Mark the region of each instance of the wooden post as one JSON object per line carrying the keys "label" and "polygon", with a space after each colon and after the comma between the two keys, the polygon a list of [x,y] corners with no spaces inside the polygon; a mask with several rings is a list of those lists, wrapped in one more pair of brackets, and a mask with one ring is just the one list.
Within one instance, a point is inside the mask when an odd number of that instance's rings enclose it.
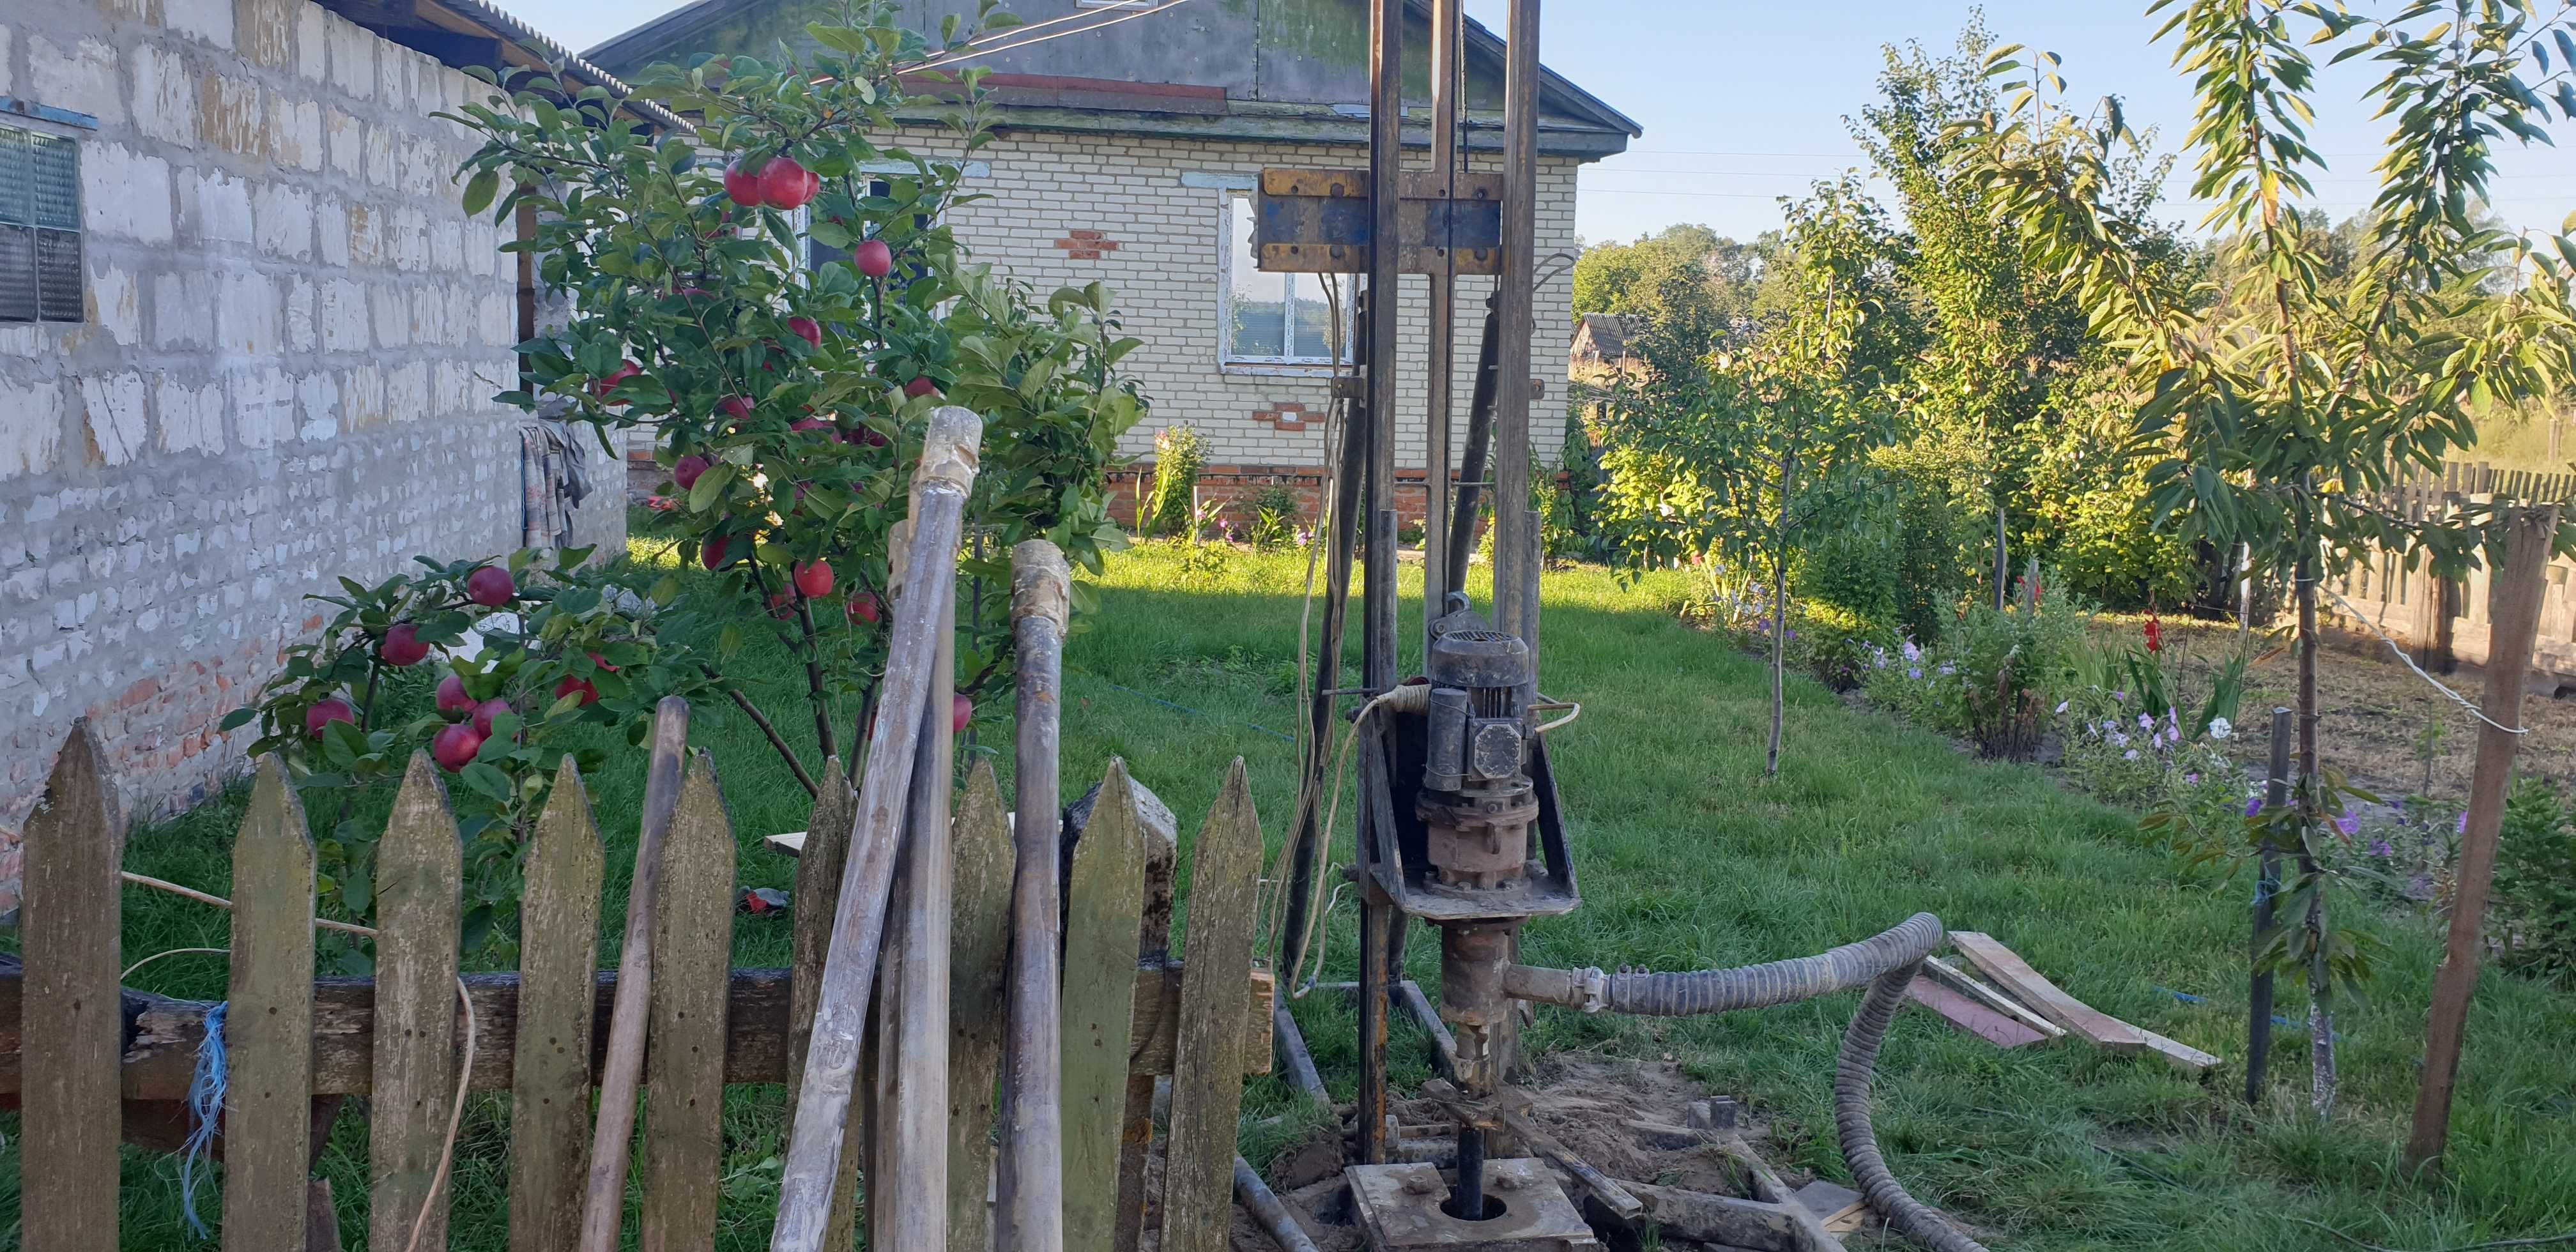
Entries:
{"label": "wooden post", "polygon": [[[899,1012],[884,1043],[894,1064],[893,1100],[877,1133],[880,1155],[869,1183],[870,1212],[887,1216],[885,1247],[934,1249],[948,1246],[949,1053],[953,870],[950,813],[953,772],[953,644],[955,623],[953,561],[923,567],[919,576],[937,600],[937,643],[913,766],[912,790],[903,828],[903,891],[892,901],[901,922],[902,944],[887,941],[881,975],[896,980]],[[929,588],[930,580],[949,584],[944,592]]]}
{"label": "wooden post", "polygon": [[1015,766],[1016,855],[1011,892],[1007,1053],[1002,1074],[999,1117],[1005,1128],[996,1184],[997,1247],[1012,1252],[1064,1251],[1061,993],[1062,898],[1059,842],[1062,825],[1060,783],[1061,654],[1069,610],[1070,571],[1059,549],[1045,540],[1028,540],[1013,548],[1012,626],[1019,650]]}
{"label": "wooden post", "polygon": [[584,785],[569,754],[563,760],[527,853],[521,932],[521,978],[517,1003],[519,1037],[530,1041],[513,1052],[512,1079],[510,1218],[510,1252],[558,1252],[578,1239],[587,1156],[594,991],[604,854]]}
{"label": "wooden post", "polygon": [[1363,604],[1365,685],[1376,691],[1393,685],[1396,673],[1398,570],[1393,503],[1399,360],[1399,249],[1391,245],[1399,233],[1400,190],[1403,173],[1401,82],[1405,0],[1371,0],[1369,188],[1372,238],[1383,243],[1370,249],[1367,274],[1373,314],[1368,324],[1364,375],[1368,428]]}
{"label": "wooden post", "polygon": [[[1422,599],[1423,645],[1427,656],[1431,625],[1445,610],[1445,592],[1455,589],[1446,581],[1451,471],[1452,398],[1454,375],[1456,297],[1453,255],[1444,236],[1438,251],[1439,264],[1428,277],[1427,362],[1423,584]],[[1429,17],[1428,73],[1432,106],[1430,154],[1432,171],[1450,198],[1456,195],[1461,0],[1433,0]]]}
{"label": "wooden post", "polygon": [[727,1025],[727,984],[734,914],[736,846],[711,761],[704,749],[693,753],[663,856],[662,888],[654,908],[655,979],[650,996],[647,1109],[639,1248],[644,1252],[674,1252],[711,1247],[715,1239],[722,1159],[723,1066]]}
{"label": "wooden post", "polygon": [[948,1181],[949,1245],[964,1252],[1021,1246],[994,1242],[987,1204],[995,1180],[993,1142],[996,1081],[1000,1073],[1006,1017],[1005,987],[1011,935],[1014,852],[1010,830],[990,762],[979,760],[971,770],[963,805],[954,822],[948,1070]]}
{"label": "wooden post", "polygon": [[1238,757],[1194,847],[1189,922],[1185,937],[1182,992],[1173,1080],[1160,1247],[1166,1252],[1226,1252],[1233,1187],[1231,1168],[1241,1104],[1244,1042],[1250,1033],[1243,997],[1229,984],[1251,968],[1262,840],[1242,760]]}
{"label": "wooden post", "polygon": [[63,745],[42,797],[25,825],[21,931],[25,963],[21,1056],[44,1058],[44,1078],[23,1088],[21,1237],[25,1247],[81,1252],[111,1252],[120,1245],[117,1195],[122,1109],[120,1099],[121,1009],[119,992],[123,824],[104,775],[102,752],[85,718],[75,722]]}
{"label": "wooden post", "polygon": [[580,1252],[616,1252],[622,1225],[624,1188],[631,1161],[630,1147],[643,1064],[653,968],[653,943],[665,842],[677,810],[685,759],[689,707],[683,698],[669,695],[658,703],[619,969],[620,974],[602,1063],[598,1110],[591,1147],[579,1246]]}
{"label": "wooden post", "polygon": [[1091,817],[1074,850],[1067,891],[1062,1032],[1064,1219],[1066,1248],[1102,1252],[1115,1246],[1121,1133],[1126,1101],[1132,1033],[1132,995],[1144,882],[1144,847],[1124,762],[1112,759]]}
{"label": "wooden post", "polygon": [[1540,124],[1540,0],[1509,0],[1505,59],[1503,147],[1502,264],[1497,283],[1498,343],[1498,385],[1494,425],[1494,619],[1496,628],[1519,636],[1530,646],[1534,673],[1537,656],[1538,529],[1529,508],[1532,467],[1531,408],[1531,344],[1535,331],[1536,205],[1539,170],[1536,145]]}
{"label": "wooden post", "polygon": [[[2258,1104],[2267,1079],[2274,997],[2274,974],[2260,970],[2252,975],[2249,1003],[2246,1097],[2248,1104]],[[2275,925],[2275,900],[2280,888],[2280,851],[2267,836],[2260,846],[2249,958],[2258,955]],[[2264,806],[2276,811],[2288,805],[2294,713],[2288,708],[2275,707],[2270,722],[2269,759]]]}
{"label": "wooden post", "polygon": [[413,752],[377,854],[377,922],[370,1142],[369,1246],[390,1249],[447,1246],[447,1208],[438,1178],[455,1088],[462,849],[439,770],[423,752]]}
{"label": "wooden post", "polygon": [[[1161,1196],[1146,1187],[1147,1160],[1154,1137],[1157,1075],[1176,1072],[1169,1068],[1137,1063],[1132,1047],[1126,1077],[1118,1166],[1116,1248],[1123,1252],[1141,1247],[1147,1214]],[[1174,966],[1171,940],[1176,908],[1178,875],[1177,816],[1167,832],[1160,822],[1145,819],[1139,806],[1136,826],[1142,846],[1142,876],[1135,958],[1139,970],[1168,970]],[[1178,1000],[1167,1006],[1177,1016]]]}
{"label": "wooden post", "polygon": [[268,1252],[301,1246],[305,1237],[312,1091],[315,851],[300,804],[278,758],[264,757],[233,855],[233,916],[225,1039],[229,1068],[224,1107],[226,1149],[222,1231],[223,1252]]}
{"label": "wooden post", "polygon": [[2449,1116],[2470,1001],[2476,982],[2499,831],[2520,736],[2497,727],[2521,727],[2527,674],[2535,644],[2546,569],[2559,520],[2556,506],[2518,509],[2511,516],[2504,577],[2492,581],[2490,645],[2479,744],[2465,824],[2444,960],[2437,972],[2429,1017],[2425,1057],[2407,1150],[2409,1165],[2418,1168],[2437,1161],[2445,1150]]}
{"label": "wooden post", "polygon": [[[791,997],[788,1045],[787,1107],[792,1116],[800,1101],[803,1072],[845,866],[857,800],[840,761],[828,762],[829,775],[810,816],[793,886]],[[837,1249],[853,1247],[865,1118],[855,1115],[847,1119],[840,1172],[835,1182],[824,1246]]]}
{"label": "wooden post", "polygon": [[897,847],[913,780],[913,769],[953,591],[953,573],[965,499],[973,486],[982,425],[974,413],[952,406],[934,410],[912,486],[909,519],[914,529],[905,562],[914,586],[896,598],[895,626],[833,930],[782,1179],[772,1252],[817,1252],[830,1217],[834,1181],[842,1170],[842,1143],[858,1069],[861,1030],[868,1017],[886,919]]}

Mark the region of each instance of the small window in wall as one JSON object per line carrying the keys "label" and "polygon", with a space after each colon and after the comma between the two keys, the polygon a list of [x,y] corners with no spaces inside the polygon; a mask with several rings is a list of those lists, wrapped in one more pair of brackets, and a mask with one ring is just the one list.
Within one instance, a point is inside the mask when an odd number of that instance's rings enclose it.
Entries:
{"label": "small window in wall", "polygon": [[1333,345],[1338,341],[1344,361],[1349,359],[1349,317],[1353,284],[1346,275],[1341,282],[1339,307],[1329,297],[1321,274],[1260,272],[1253,244],[1254,210],[1249,195],[1230,195],[1225,216],[1228,243],[1221,289],[1221,357],[1225,364],[1327,366],[1333,364]]}
{"label": "small window in wall", "polygon": [[85,320],[77,142],[71,139],[0,125],[0,322],[79,322]]}

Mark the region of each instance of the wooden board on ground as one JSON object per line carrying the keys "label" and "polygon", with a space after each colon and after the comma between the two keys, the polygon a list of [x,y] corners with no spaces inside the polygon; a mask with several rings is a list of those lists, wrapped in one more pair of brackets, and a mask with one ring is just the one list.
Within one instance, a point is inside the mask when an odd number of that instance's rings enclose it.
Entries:
{"label": "wooden board on ground", "polygon": [[648,1030],[646,1127],[639,1248],[644,1252],[678,1252],[709,1247],[715,1240],[723,1145],[722,1125],[728,970],[732,935],[736,849],[711,761],[702,749],[692,755],[663,855],[663,875],[657,908],[650,1024]]}
{"label": "wooden board on ground", "polygon": [[461,846],[438,769],[423,752],[412,754],[376,857],[377,912],[375,1025],[370,1130],[369,1242],[371,1247],[447,1246],[447,1204],[431,1201],[455,1093]]}
{"label": "wooden board on ground", "polygon": [[1961,1033],[1982,1039],[2000,1048],[2008,1049],[2045,1041],[2048,1037],[2017,1020],[1996,1011],[1927,976],[1917,974],[1904,991],[1908,1000],[1930,1011]]}
{"label": "wooden board on ground", "polygon": [[229,1071],[224,1103],[226,1149],[222,1234],[223,1252],[270,1252],[298,1247],[306,1237],[313,1054],[315,850],[301,806],[277,756],[263,758],[233,855],[230,970],[225,1033]]}
{"label": "wooden board on ground", "polygon": [[2029,1008],[2091,1043],[2116,1052],[2139,1052],[2147,1047],[2142,1033],[2135,1027],[2090,1007],[2057,987],[2002,944],[1984,933],[1952,931],[1948,937],[1964,958]]}
{"label": "wooden board on ground", "polygon": [[1987,983],[1937,957],[1924,960],[1923,971],[1937,981],[2010,1017],[2050,1038],[2062,1038],[2068,1033],[2064,1028],[2032,1011]]}
{"label": "wooden board on ground", "polygon": [[1226,975],[1201,982],[1185,981],[1172,1097],[1160,1247],[1166,1252],[1225,1252],[1232,1193],[1232,1160],[1242,1095],[1242,1065],[1237,1055],[1248,1046],[1243,1000],[1226,986],[1232,971],[1251,968],[1262,840],[1242,760],[1238,757],[1193,849],[1191,920],[1185,935],[1184,968]]}
{"label": "wooden board on ground", "polygon": [[1136,956],[1144,881],[1144,851],[1123,761],[1110,762],[1101,798],[1075,849],[1067,888],[1062,1044],[1064,1086],[1062,1100],[1066,1247],[1088,1250],[1114,1247],[1120,1134],[1125,1109]]}
{"label": "wooden board on ground", "polygon": [[28,1247],[105,1252],[119,1247],[117,1187],[121,1119],[119,977],[122,825],[104,773],[104,756],[85,719],[75,723],[60,752],[41,802],[26,820],[21,933],[29,974],[23,987],[23,1049],[46,1060],[46,1074],[24,1092],[21,1235]]}
{"label": "wooden board on ground", "polygon": [[526,855],[518,1024],[528,1043],[512,1053],[510,1252],[554,1252],[574,1246],[578,1236],[588,1157],[594,986],[605,854],[582,779],[569,755],[563,761]]}
{"label": "wooden board on ground", "polygon": [[2204,1072],[2223,1064],[2221,1058],[2151,1031],[2138,1028],[2146,1050],[2162,1057],[2179,1069],[2195,1073]]}
{"label": "wooden board on ground", "polygon": [[953,823],[949,1070],[949,1196],[950,1246],[980,1250],[991,1245],[987,1198],[993,1181],[994,1158],[992,1136],[1006,1014],[1004,992],[1011,927],[1010,909],[1015,853],[991,764],[979,759],[970,774],[963,803]]}

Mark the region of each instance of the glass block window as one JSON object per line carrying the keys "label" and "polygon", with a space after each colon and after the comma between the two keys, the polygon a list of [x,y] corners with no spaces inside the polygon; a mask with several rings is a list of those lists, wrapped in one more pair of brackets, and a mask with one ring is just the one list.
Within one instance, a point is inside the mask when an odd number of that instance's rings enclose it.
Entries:
{"label": "glass block window", "polygon": [[77,143],[71,139],[0,125],[0,322],[78,322],[85,319]]}

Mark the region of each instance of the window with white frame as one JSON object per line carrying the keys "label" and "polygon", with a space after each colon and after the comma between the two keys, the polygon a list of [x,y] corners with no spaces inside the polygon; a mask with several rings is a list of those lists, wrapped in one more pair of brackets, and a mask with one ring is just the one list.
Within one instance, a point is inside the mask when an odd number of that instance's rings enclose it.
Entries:
{"label": "window with white frame", "polygon": [[1343,360],[1349,360],[1349,329],[1352,283],[1347,275],[1341,279],[1339,308],[1330,297],[1321,274],[1271,273],[1260,271],[1254,243],[1254,208],[1249,194],[1229,194],[1225,216],[1227,243],[1220,293],[1221,359],[1224,364],[1301,366],[1329,366],[1334,363],[1333,346],[1339,344]]}
{"label": "window with white frame", "polygon": [[0,322],[80,322],[86,319],[77,143],[72,139],[0,125]]}

